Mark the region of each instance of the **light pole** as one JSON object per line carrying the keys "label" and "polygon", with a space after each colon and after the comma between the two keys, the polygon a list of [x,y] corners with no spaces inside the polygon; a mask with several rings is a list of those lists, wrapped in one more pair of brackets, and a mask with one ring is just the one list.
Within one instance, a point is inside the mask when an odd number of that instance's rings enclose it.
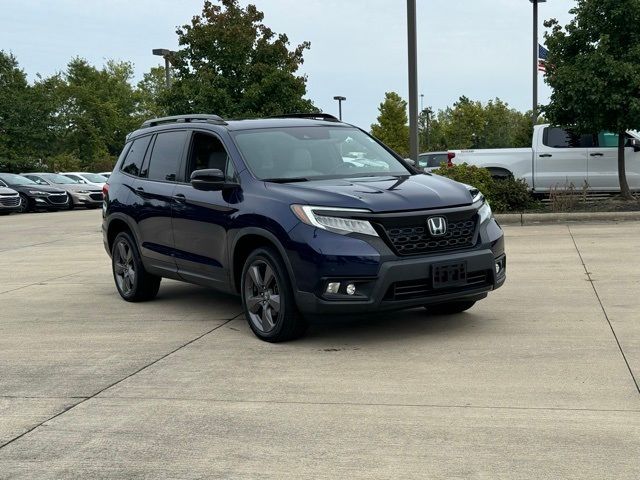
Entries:
{"label": "light pole", "polygon": [[338,101],[339,109],[339,119],[342,120],[342,106],[341,106],[343,101],[346,101],[346,97],[342,96],[334,96],[333,99]]}
{"label": "light pole", "polygon": [[548,0],[529,0],[533,5],[533,70],[532,74],[533,86],[532,118],[534,126],[537,122],[538,116],[538,68],[539,52],[538,29],[538,4],[546,2]]}
{"label": "light pole", "polygon": [[171,77],[170,70],[171,66],[170,61],[170,57],[177,52],[175,52],[168,49],[153,49],[152,51],[153,55],[160,56],[164,57],[165,63],[165,77],[166,87],[169,88],[171,83]]}
{"label": "light pole", "polygon": [[417,165],[418,159],[419,142],[418,121],[418,93],[417,70],[417,34],[416,11],[416,0],[407,0],[407,24],[408,46],[408,76],[409,98],[409,115],[410,137],[410,157]]}

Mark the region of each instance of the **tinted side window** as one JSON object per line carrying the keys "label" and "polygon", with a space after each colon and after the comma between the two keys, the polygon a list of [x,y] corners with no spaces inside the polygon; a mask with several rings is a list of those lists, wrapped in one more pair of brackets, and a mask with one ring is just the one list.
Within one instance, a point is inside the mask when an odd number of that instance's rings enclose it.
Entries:
{"label": "tinted side window", "polygon": [[148,177],[150,180],[163,181],[175,181],[177,172],[180,164],[185,142],[188,132],[184,131],[172,131],[158,134],[153,147],[148,172]]}
{"label": "tinted side window", "polygon": [[145,154],[151,138],[151,136],[146,136],[135,140],[129,149],[123,161],[121,169],[124,173],[135,176],[139,176]]}
{"label": "tinted side window", "polygon": [[448,154],[426,154],[421,156],[420,154],[418,162],[420,167],[439,167],[443,163],[447,163],[448,159]]}
{"label": "tinted side window", "polygon": [[192,146],[186,174],[187,182],[192,172],[196,170],[207,169],[218,169],[225,173],[228,160],[228,155],[221,141],[216,136],[198,132],[193,135]]}
{"label": "tinted side window", "polygon": [[544,145],[554,148],[591,148],[594,144],[593,134],[579,134],[570,130],[553,127],[548,127],[544,129],[543,140]]}
{"label": "tinted side window", "polygon": [[619,136],[617,134],[610,132],[600,132],[598,136],[598,146],[605,148],[612,148],[618,146],[618,140]]}

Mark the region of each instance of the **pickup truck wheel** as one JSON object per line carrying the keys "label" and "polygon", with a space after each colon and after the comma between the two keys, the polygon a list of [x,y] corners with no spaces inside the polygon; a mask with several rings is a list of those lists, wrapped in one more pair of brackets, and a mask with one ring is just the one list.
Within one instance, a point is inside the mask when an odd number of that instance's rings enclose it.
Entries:
{"label": "pickup truck wheel", "polygon": [[113,241],[112,250],[112,269],[115,282],[118,292],[123,299],[130,302],[137,302],[151,300],[157,295],[161,281],[161,277],[148,273],[142,263],[140,255],[133,239],[128,232],[120,232]]}
{"label": "pickup truck wheel", "polygon": [[476,301],[459,301],[455,302],[451,302],[439,304],[429,305],[425,305],[425,307],[429,313],[437,315],[444,315],[460,313],[467,310],[471,308],[475,305]]}
{"label": "pickup truck wheel", "polygon": [[243,269],[241,280],[241,290],[244,313],[250,327],[256,336],[262,340],[269,342],[281,342],[294,339],[302,335],[306,329],[306,322],[298,310],[294,300],[292,286],[285,266],[278,253],[273,249],[266,247],[257,249],[248,256]]}

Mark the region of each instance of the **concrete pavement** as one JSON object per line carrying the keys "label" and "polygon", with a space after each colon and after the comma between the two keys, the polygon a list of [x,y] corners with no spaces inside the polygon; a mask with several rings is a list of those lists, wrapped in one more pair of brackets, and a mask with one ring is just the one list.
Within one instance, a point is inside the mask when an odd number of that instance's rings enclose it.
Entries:
{"label": "concrete pavement", "polygon": [[640,394],[635,383],[640,374],[640,222],[507,227],[508,284],[467,313],[451,317],[427,316],[422,309],[369,317],[314,322],[306,338],[277,346],[255,340],[241,314],[238,299],[193,286],[164,280],[157,301],[131,305],[118,298],[101,241],[97,210],[0,217],[0,478],[332,478],[518,478],[601,478],[636,479],[640,477]]}

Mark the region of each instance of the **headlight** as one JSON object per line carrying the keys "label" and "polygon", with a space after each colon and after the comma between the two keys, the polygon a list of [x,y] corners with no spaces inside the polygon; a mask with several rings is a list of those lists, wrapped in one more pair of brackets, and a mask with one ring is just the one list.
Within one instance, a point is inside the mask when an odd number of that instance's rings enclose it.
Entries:
{"label": "headlight", "polygon": [[49,192],[40,191],[36,190],[32,190],[28,192],[32,195],[43,196],[48,196],[49,194]]}
{"label": "headlight", "polygon": [[492,211],[489,205],[486,201],[482,193],[476,188],[469,185],[465,185],[468,189],[472,197],[472,202],[478,209],[479,221],[481,225],[483,223],[492,217]]}
{"label": "headlight", "polygon": [[340,234],[357,233],[374,236],[379,236],[369,221],[339,217],[336,217],[325,214],[325,212],[335,212],[337,211],[349,213],[367,213],[367,210],[323,207],[304,205],[292,205],[291,208],[294,214],[305,224]]}
{"label": "headlight", "polygon": [[480,225],[492,217],[492,211],[488,203],[485,201],[482,205],[478,210],[478,214],[480,218],[479,223],[480,221]]}

